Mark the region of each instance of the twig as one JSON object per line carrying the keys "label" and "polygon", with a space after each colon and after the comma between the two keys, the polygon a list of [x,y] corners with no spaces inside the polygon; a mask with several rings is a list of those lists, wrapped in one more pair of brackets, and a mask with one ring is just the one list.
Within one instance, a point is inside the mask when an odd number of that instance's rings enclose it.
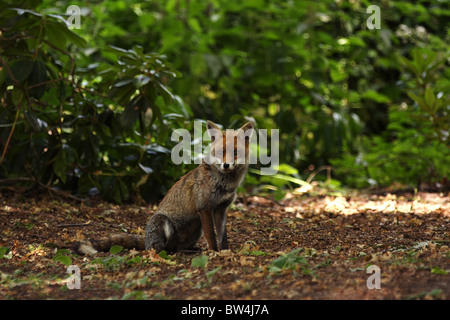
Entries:
{"label": "twig", "polygon": [[43,22],[43,18],[40,23],[40,29],[38,39],[35,50],[34,55],[34,59],[37,59],[38,54],[39,50],[39,46],[41,41],[42,33],[44,27]]}
{"label": "twig", "polygon": [[91,224],[89,223],[77,223],[73,224],[58,224],[57,227],[59,228],[72,227],[87,226]]}
{"label": "twig", "polygon": [[38,184],[48,190],[57,194],[61,195],[61,196],[70,198],[79,202],[90,201],[89,199],[83,199],[75,196],[69,193],[55,189],[40,182],[41,181],[34,180],[34,182]]}
{"label": "twig", "polygon": [[[75,63],[73,56],[70,53],[55,46],[53,44],[46,40],[43,40],[43,42],[44,42],[53,49],[58,51],[66,55],[70,58],[71,62],[70,71],[69,70],[69,75],[73,77],[73,75]],[[68,80],[68,77],[64,77],[67,78]]]}
{"label": "twig", "polygon": [[55,82],[61,81],[67,79],[64,77],[60,77],[60,78],[49,80],[34,84],[26,87],[26,90],[30,90],[30,89],[44,85]]}
{"label": "twig", "polygon": [[0,165],[3,161],[5,156],[11,139],[17,123],[20,111],[21,104],[23,97],[23,92],[19,99],[17,106],[17,109],[15,118],[12,129],[11,130],[7,140],[3,151],[0,160]]}
{"label": "twig", "polygon": [[0,56],[0,60],[3,66],[7,71],[10,77],[10,78],[14,85],[17,85],[19,83],[16,79],[12,73],[12,72],[7,63],[3,58],[4,57]]}
{"label": "twig", "polygon": [[39,181],[33,178],[21,177],[17,177],[19,178],[14,178],[0,179],[0,183],[16,181],[31,181],[48,190],[61,196],[69,198],[75,200],[79,202],[85,202],[85,201],[89,202],[92,200],[88,199],[82,199],[64,191],[58,190],[51,187],[42,183]]}
{"label": "twig", "polygon": [[306,181],[309,183],[311,183],[312,180],[319,172],[323,170],[327,170],[327,180],[331,180],[331,173],[332,167],[330,166],[322,166],[320,167],[312,173],[310,175]]}

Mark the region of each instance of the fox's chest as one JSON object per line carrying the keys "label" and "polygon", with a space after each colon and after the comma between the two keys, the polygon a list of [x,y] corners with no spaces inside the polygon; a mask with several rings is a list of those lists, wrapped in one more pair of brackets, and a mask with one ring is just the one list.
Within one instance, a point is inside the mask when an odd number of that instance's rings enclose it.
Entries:
{"label": "fox's chest", "polygon": [[220,187],[220,186],[211,190],[210,205],[210,206],[215,208],[220,206],[223,207],[227,207],[235,200],[236,194],[236,189],[238,188],[228,188]]}
{"label": "fox's chest", "polygon": [[236,192],[234,191],[231,193],[226,194],[217,201],[217,206],[223,207],[227,207],[232,204],[236,197]]}

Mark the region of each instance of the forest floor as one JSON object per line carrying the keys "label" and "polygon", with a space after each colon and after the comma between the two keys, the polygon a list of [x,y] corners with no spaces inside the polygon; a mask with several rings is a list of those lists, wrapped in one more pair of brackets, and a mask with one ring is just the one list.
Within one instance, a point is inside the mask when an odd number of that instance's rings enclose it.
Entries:
{"label": "forest floor", "polygon": [[[313,299],[450,299],[450,198],[448,194],[430,193],[348,193],[344,196],[323,192],[310,192],[302,194],[289,194],[284,200],[277,202],[258,196],[239,198],[229,210],[227,226],[230,250],[218,252],[207,251],[204,238],[198,243],[203,252],[183,252],[171,255],[115,248],[110,252],[89,256],[78,256],[69,249],[72,242],[85,238],[98,238],[120,232],[143,234],[147,218],[156,211],[154,206],[118,205],[102,202],[85,202],[67,201],[44,194],[32,197],[15,194],[3,194],[0,199],[0,299],[182,299],[214,300],[219,299],[261,299],[284,300]],[[68,271],[70,264],[80,268],[80,289],[68,289],[77,283]],[[380,289],[374,288],[379,278]],[[370,272],[372,265],[379,266]]]}

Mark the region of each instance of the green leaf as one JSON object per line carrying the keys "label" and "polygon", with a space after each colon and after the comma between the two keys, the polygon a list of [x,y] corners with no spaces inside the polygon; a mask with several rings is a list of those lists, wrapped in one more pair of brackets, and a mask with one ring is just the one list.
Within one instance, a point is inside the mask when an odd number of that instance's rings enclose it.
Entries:
{"label": "green leaf", "polygon": [[190,18],[188,21],[188,23],[192,30],[198,33],[201,33],[202,31],[202,29],[197,19],[193,18]]}
{"label": "green leaf", "polygon": [[[28,60],[20,59],[22,60],[17,60],[11,63],[12,64],[10,68],[12,74],[17,82],[22,83],[28,78],[33,70],[34,65],[34,61],[32,60]],[[7,79],[11,80],[8,73]]]}
{"label": "green leaf", "polygon": [[65,50],[66,46],[67,39],[64,34],[65,33],[61,31],[62,28],[66,28],[64,24],[53,22],[55,21],[49,21],[44,25],[45,35],[48,41],[49,42],[56,47],[62,50]]}
{"label": "green leaf", "polygon": [[12,100],[13,104],[13,105],[17,106],[23,101],[24,95],[23,90],[22,90],[18,87],[14,87],[14,88],[11,95]]}
{"label": "green leaf", "polygon": [[67,266],[69,266],[72,264],[72,260],[67,256],[63,254],[65,253],[69,253],[69,250],[65,249],[59,249],[56,254],[52,259],[54,261],[59,262]]}
{"label": "green leaf", "polygon": [[139,107],[138,103],[141,97],[140,95],[139,97],[135,97],[133,100],[128,103],[125,109],[121,115],[120,120],[122,125],[125,130],[129,130],[133,127],[137,120],[139,116]]}
{"label": "green leaf", "polygon": [[427,105],[424,99],[420,96],[415,94],[415,93],[408,91],[407,93],[409,97],[417,103],[423,110],[427,111],[429,110]]}
{"label": "green leaf", "polygon": [[278,171],[284,172],[284,173],[292,175],[297,174],[298,174],[298,170],[295,168],[285,163],[283,163],[278,166]]}
{"label": "green leaf", "polygon": [[[109,96],[110,98],[115,100],[119,105],[124,105],[130,102],[130,97],[136,92],[136,88],[132,85],[132,80],[125,80],[121,83],[117,83],[113,90],[110,91]],[[125,81],[130,81],[126,84]],[[115,87],[118,85],[120,85],[120,87]]]}
{"label": "green leaf", "polygon": [[137,165],[147,174],[151,174],[153,171],[153,169],[149,167],[145,166],[140,163]]}
{"label": "green leaf", "polygon": [[53,170],[54,172],[62,181],[64,183],[66,182],[67,174],[66,175],[67,166],[66,157],[64,152],[64,148],[61,148],[60,152],[58,154],[55,159],[53,166]]}
{"label": "green leaf", "polygon": [[56,261],[57,261],[62,263],[67,266],[70,266],[72,263],[72,261],[68,256],[62,255],[58,257],[57,256]]}
{"label": "green leaf", "polygon": [[440,267],[436,266],[431,269],[431,273],[435,274],[446,275],[450,272],[449,271],[441,269]]}
{"label": "green leaf", "polygon": [[113,86],[118,88],[124,86],[128,84],[133,83],[133,80],[131,79],[124,79],[126,80],[122,80],[114,84],[115,85]]}
{"label": "green leaf", "polygon": [[145,85],[150,81],[150,78],[148,76],[142,75],[137,75],[133,80],[133,84],[136,88],[140,88]]}
{"label": "green leaf", "polygon": [[38,132],[44,131],[47,127],[47,123],[44,121],[40,119],[31,111],[26,110],[24,113],[25,118],[34,130]]}
{"label": "green leaf", "polygon": [[123,250],[123,247],[118,245],[113,245],[110,249],[110,253],[113,254],[117,254]]}
{"label": "green leaf", "polygon": [[162,258],[167,260],[170,259],[170,258],[166,251],[164,250],[162,250],[158,255]]}
{"label": "green leaf", "polygon": [[259,250],[255,250],[257,251],[250,251],[249,254],[251,256],[267,256],[267,253],[263,251]]}
{"label": "green leaf", "polygon": [[[303,186],[304,185],[309,186],[309,183],[303,180],[290,176],[282,174],[277,174],[279,173],[270,176],[268,174],[267,176],[263,176],[264,180],[271,181],[276,180],[290,182]],[[257,173],[261,173],[257,170],[251,170],[251,172]]]}
{"label": "green leaf", "polygon": [[135,256],[131,258],[126,261],[126,264],[129,265],[136,264],[140,264],[142,261],[142,257],[138,256]]}
{"label": "green leaf", "polygon": [[46,64],[41,60],[36,60],[34,63],[33,68],[31,74],[29,78],[29,84],[30,86],[35,85],[41,84],[41,85],[31,88],[29,92],[30,92],[30,96],[34,97],[36,99],[40,99],[43,95],[45,93],[46,85],[42,85],[42,83],[48,80],[47,75],[47,71]]}
{"label": "green leaf", "polygon": [[417,76],[415,77],[420,77],[420,73],[421,74],[418,66],[412,61],[404,57],[399,57],[401,62],[411,71]]}
{"label": "green leaf", "polygon": [[425,101],[429,109],[430,113],[434,114],[436,111],[436,107],[435,109],[436,103],[436,98],[434,93],[431,87],[427,87],[425,91],[425,96],[424,94],[425,100]]}
{"label": "green leaf", "polygon": [[160,90],[159,90],[161,94],[163,97],[165,104],[168,105],[174,100],[174,96],[173,95],[163,84],[158,81],[155,82]]}
{"label": "green leaf", "polygon": [[84,39],[73,31],[68,28],[67,25],[66,25],[62,23],[58,23],[61,27],[58,29],[63,35],[66,39],[68,43],[80,48],[85,48],[87,44],[86,40]]}
{"label": "green leaf", "polygon": [[201,257],[196,257],[192,259],[191,266],[195,268],[200,268],[205,269],[208,262],[208,256],[199,256]]}
{"label": "green leaf", "polygon": [[218,267],[217,267],[214,269],[210,271],[206,272],[206,276],[208,280],[208,282],[212,282],[211,281],[212,276],[220,270],[221,270],[222,267],[220,266]]}
{"label": "green leaf", "polygon": [[0,247],[0,259],[4,258],[9,259],[13,258],[12,257],[12,253],[8,247]]}
{"label": "green leaf", "polygon": [[17,11],[18,15],[23,15],[24,13],[28,13],[38,17],[42,17],[42,14],[36,12],[32,10],[19,8],[11,8],[11,10],[13,10]]}
{"label": "green leaf", "polygon": [[299,248],[301,249],[295,249],[289,253],[281,256],[272,262],[269,267],[269,271],[272,272],[278,272],[282,270],[290,269],[294,269],[298,266],[308,265],[306,258],[301,255],[299,255],[299,252],[303,249]]}
{"label": "green leaf", "polygon": [[375,91],[375,90],[370,89],[368,90],[362,94],[362,97],[368,99],[372,100],[378,103],[386,103],[390,102],[390,98],[382,94]]}

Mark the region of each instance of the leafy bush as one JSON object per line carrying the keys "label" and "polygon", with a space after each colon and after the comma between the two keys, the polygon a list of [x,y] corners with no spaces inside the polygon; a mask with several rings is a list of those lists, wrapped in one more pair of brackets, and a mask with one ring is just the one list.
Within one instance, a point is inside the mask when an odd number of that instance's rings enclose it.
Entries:
{"label": "leafy bush", "polygon": [[399,182],[419,187],[422,182],[443,183],[450,175],[450,151],[449,144],[450,102],[447,93],[450,89],[450,79],[442,76],[442,68],[445,63],[445,58],[435,52],[418,48],[411,51],[411,59],[400,57],[402,61],[404,84],[407,89],[407,94],[411,100],[407,100],[398,105],[391,106],[388,114],[389,118],[387,129],[382,135],[364,138],[361,154],[356,156],[348,155],[344,158],[335,160],[334,163],[348,184],[360,187],[371,185],[389,185],[395,182]]}
{"label": "leafy bush", "polygon": [[[69,190],[76,194],[97,194],[117,202],[133,199],[157,200],[187,168],[171,164],[169,151],[174,144],[169,137],[174,128],[192,129],[192,119],[209,119],[230,127],[237,127],[246,118],[255,121],[259,128],[280,129],[280,162],[295,169],[294,174],[281,175],[283,179],[251,177],[252,183],[276,182],[280,188],[303,180],[318,168],[333,164],[338,178],[353,186],[365,186],[371,183],[387,184],[396,181],[415,183],[422,178],[438,181],[448,175],[448,97],[449,81],[448,56],[449,35],[446,26],[450,14],[444,3],[436,0],[381,2],[381,30],[369,30],[366,26],[368,1],[333,1],[216,0],[212,1],[160,0],[143,2],[138,0],[101,1],[7,0],[0,3],[0,178],[3,185],[16,183]],[[69,4],[81,7],[81,29],[69,29],[65,23],[68,16],[64,14]]]}
{"label": "leafy bush", "polygon": [[127,50],[107,45],[99,52],[94,48],[89,47],[86,41],[66,26],[64,17],[52,14],[42,14],[27,8],[14,9],[12,3],[3,5],[0,16],[0,24],[2,28],[0,86],[2,107],[0,111],[1,140],[3,147],[0,175],[10,179],[27,177],[30,181],[71,190],[83,194],[101,193],[108,199],[120,202],[129,198],[131,191],[138,196],[142,191],[156,199],[163,193],[168,179],[179,174],[166,167],[170,160],[170,126],[182,126],[190,111],[166,86],[168,79],[178,76],[163,55],[143,52],[142,47],[137,46]]}

